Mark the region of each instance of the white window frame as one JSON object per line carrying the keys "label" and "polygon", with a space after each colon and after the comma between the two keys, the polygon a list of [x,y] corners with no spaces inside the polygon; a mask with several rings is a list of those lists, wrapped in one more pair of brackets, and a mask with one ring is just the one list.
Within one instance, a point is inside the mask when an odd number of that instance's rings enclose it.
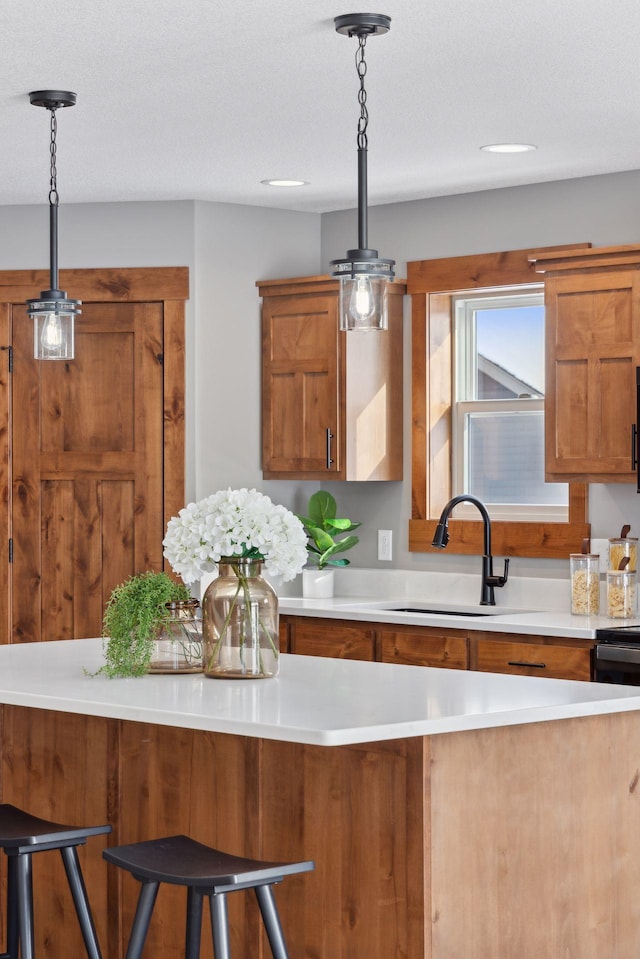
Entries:
{"label": "white window frame", "polygon": [[[543,285],[527,285],[527,286],[458,294],[452,298],[453,358],[452,434],[451,463],[452,496],[468,491],[468,433],[467,426],[469,413],[496,413],[544,410],[544,397],[528,395],[516,398],[483,400],[470,398],[477,395],[477,350],[475,312],[480,307],[487,309],[515,308],[519,306],[544,305]],[[567,486],[567,505],[516,504],[496,503],[486,504],[492,519],[512,520],[516,519],[525,522],[567,522],[569,514],[569,491]],[[463,503],[455,509],[460,518],[474,519],[476,515],[474,508]]]}

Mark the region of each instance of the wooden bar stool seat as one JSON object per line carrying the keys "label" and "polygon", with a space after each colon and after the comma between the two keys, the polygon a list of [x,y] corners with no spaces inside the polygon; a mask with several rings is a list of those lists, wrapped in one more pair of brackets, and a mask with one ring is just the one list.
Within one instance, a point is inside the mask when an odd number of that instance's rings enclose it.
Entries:
{"label": "wooden bar stool seat", "polygon": [[109,848],[103,852],[104,858],[129,872],[142,884],[125,959],[141,959],[159,886],[163,882],[187,887],[187,906],[185,959],[197,959],[200,949],[203,897],[207,896],[209,900],[215,959],[230,959],[230,951],[226,896],[229,892],[246,889],[254,889],[274,959],[289,959],[272,887],[286,876],[312,870],[315,864],[311,861],[291,863],[266,862],[231,855],[195,841],[183,835],[169,837]]}
{"label": "wooden bar stool seat", "polygon": [[92,959],[102,959],[77,852],[77,846],[85,844],[88,837],[111,832],[111,826],[76,827],[38,818],[10,804],[0,804],[0,844],[8,858],[7,907],[7,952],[0,954],[1,959],[34,959],[34,927],[32,873],[32,853],[59,849],[61,854],[88,956]]}

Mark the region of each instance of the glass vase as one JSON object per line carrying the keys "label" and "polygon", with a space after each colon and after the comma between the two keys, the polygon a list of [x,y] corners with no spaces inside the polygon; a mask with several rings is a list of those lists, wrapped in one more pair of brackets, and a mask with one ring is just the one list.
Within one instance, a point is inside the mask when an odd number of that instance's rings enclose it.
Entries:
{"label": "glass vase", "polygon": [[152,655],[148,668],[149,673],[193,673],[202,671],[202,623],[196,616],[199,604],[197,599],[166,603],[170,617],[169,622],[163,625],[155,637]]}
{"label": "glass vase", "polygon": [[278,599],[270,584],[261,577],[261,561],[240,557],[222,557],[219,566],[219,574],[206,589],[203,599],[203,663],[205,675],[212,678],[258,679],[277,676],[279,668]]}

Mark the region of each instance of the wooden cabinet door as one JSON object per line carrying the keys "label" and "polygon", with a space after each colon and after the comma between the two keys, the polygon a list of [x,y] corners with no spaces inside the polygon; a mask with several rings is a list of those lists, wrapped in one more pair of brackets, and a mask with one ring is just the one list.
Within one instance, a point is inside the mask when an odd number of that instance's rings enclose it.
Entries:
{"label": "wooden cabinet door", "polygon": [[337,309],[338,299],[336,293],[264,297],[262,319],[263,377],[263,474],[266,479],[273,478],[272,473],[317,474],[333,478],[341,469],[341,434],[339,416],[339,335]]}
{"label": "wooden cabinet door", "polygon": [[479,640],[477,644],[477,670],[484,671],[587,681],[591,679],[591,650],[586,648],[518,642],[511,643],[487,640]]}
{"label": "wooden cabinet door", "polygon": [[631,429],[636,417],[636,367],[640,362],[640,272],[636,268],[550,277],[545,280],[546,328],[547,350],[545,419],[546,441],[546,476],[548,480],[632,481],[634,477],[631,460]]}
{"label": "wooden cabinet door", "polygon": [[291,652],[295,654],[373,661],[375,657],[374,650],[374,629],[334,620],[308,619],[304,616],[293,619],[291,626]]}
{"label": "wooden cabinet door", "polygon": [[441,630],[425,627],[418,630],[385,628],[381,632],[382,662],[460,669],[468,669],[468,641],[466,636],[450,630]]}
{"label": "wooden cabinet door", "polygon": [[14,363],[12,381],[13,562],[12,567],[13,616],[12,641],[56,640],[100,635],[104,605],[113,587],[137,571],[162,568],[163,508],[163,330],[162,303],[85,303],[76,328],[75,360],[67,362],[43,362],[32,359],[32,325],[24,315],[24,304],[13,307]]}

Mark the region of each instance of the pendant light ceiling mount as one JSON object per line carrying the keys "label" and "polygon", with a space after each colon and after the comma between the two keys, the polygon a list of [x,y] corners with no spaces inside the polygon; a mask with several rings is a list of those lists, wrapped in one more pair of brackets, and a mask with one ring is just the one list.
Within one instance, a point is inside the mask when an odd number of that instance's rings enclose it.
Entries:
{"label": "pendant light ceiling mount", "polygon": [[29,95],[31,105],[42,107],[50,110],[54,110],[75,105],[77,100],[77,94],[69,91],[46,90],[40,91],[32,91]]}
{"label": "pendant light ceiling mount", "polygon": [[339,16],[334,19],[335,28],[337,33],[352,37],[379,35],[385,34],[390,31],[391,17],[381,14],[359,13]]}
{"label": "pendant light ceiling mount", "polygon": [[50,175],[49,192],[50,228],[49,232],[50,250],[50,289],[41,292],[39,298],[27,300],[27,312],[34,322],[34,355],[35,359],[64,360],[74,359],[74,318],[81,313],[81,301],[68,299],[65,291],[59,289],[58,272],[58,207],[59,199],[57,187],[57,129],[56,110],[75,105],[78,96],[72,91],[40,90],[29,92],[30,103],[35,106],[42,107],[50,111]]}
{"label": "pendant light ceiling mount", "polygon": [[379,258],[378,251],[369,247],[368,240],[367,178],[368,122],[367,95],[364,82],[367,70],[365,55],[366,42],[369,37],[388,33],[392,18],[381,14],[359,13],[344,15],[334,18],[335,29],[339,34],[357,38],[356,69],[359,81],[358,101],[360,108],[357,130],[358,172],[358,248],[347,251],[345,259],[331,261],[332,275],[340,279],[340,329],[366,331],[387,329],[386,284],[394,279],[395,260]]}

